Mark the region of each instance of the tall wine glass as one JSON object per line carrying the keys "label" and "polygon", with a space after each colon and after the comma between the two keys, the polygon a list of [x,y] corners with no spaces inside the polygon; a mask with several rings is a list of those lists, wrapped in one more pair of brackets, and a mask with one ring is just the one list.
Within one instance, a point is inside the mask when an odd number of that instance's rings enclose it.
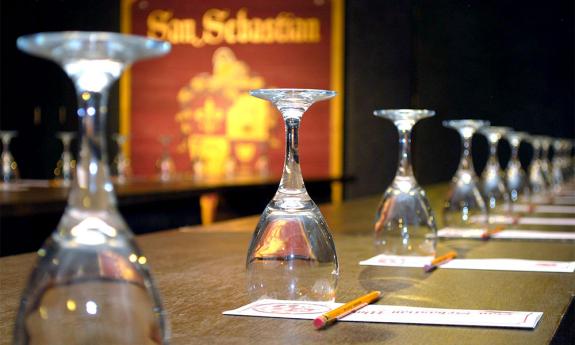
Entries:
{"label": "tall wine glass", "polygon": [[18,166],[10,150],[10,144],[12,139],[17,135],[17,131],[0,131],[0,137],[3,146],[1,155],[2,165],[2,183],[9,183],[19,179],[20,175],[19,174]]}
{"label": "tall wine glass", "polygon": [[162,146],[162,152],[160,157],[156,163],[157,171],[158,171],[160,180],[165,182],[173,179],[176,171],[175,163],[170,155],[169,146],[172,140],[172,137],[168,135],[163,135],[158,138]]}
{"label": "tall wine glass", "polygon": [[443,122],[444,126],[458,131],[462,142],[462,151],[459,166],[451,182],[446,202],[444,203],[443,216],[444,225],[449,227],[468,228],[486,227],[488,224],[488,210],[480,190],[479,180],[474,170],[471,152],[472,137],[477,130],[489,125],[488,121],[466,119],[462,120],[452,120]]}
{"label": "tall wine glass", "polygon": [[515,203],[523,199],[527,200],[529,196],[529,187],[526,174],[522,168],[518,153],[520,144],[526,137],[527,134],[523,132],[517,132],[511,131],[506,134],[506,138],[510,144],[511,148],[511,157],[508,163],[505,174],[506,176],[506,185],[510,194],[511,202]]}
{"label": "tall wine glass", "polygon": [[116,143],[117,147],[117,153],[114,159],[113,164],[118,183],[125,183],[131,174],[131,164],[129,158],[125,155],[124,151],[124,147],[127,140],[127,135],[115,134],[114,133],[113,138]]}
{"label": "tall wine glass", "polygon": [[111,85],[129,64],[141,59],[164,55],[171,49],[168,43],[135,36],[98,32],[61,32],[57,33],[42,33],[21,37],[17,41],[18,47],[27,53],[51,60],[59,64],[74,82],[78,96],[78,115],[80,119],[79,140],[79,154],[76,177],[72,184],[67,206],[56,230],[37,253],[38,261],[23,293],[15,327],[13,344],[168,344],[168,335],[164,312],[158,294],[148,270],[147,259],[137,247],[132,234],[117,209],[115,196],[108,169],[105,134],[108,91]]}
{"label": "tall wine glass", "polygon": [[571,155],[573,146],[573,142],[569,139],[564,138],[560,139],[561,155],[561,172],[564,185],[568,184],[572,182],[573,174],[573,169],[575,169],[575,165]]}
{"label": "tall wine glass", "polygon": [[509,212],[511,206],[509,193],[506,187],[505,177],[500,165],[497,155],[497,146],[500,140],[509,132],[510,128],[493,126],[488,126],[480,129],[480,133],[484,135],[488,140],[490,152],[488,160],[481,176],[482,184],[481,190],[487,206],[490,212]]}
{"label": "tall wine glass", "polygon": [[392,121],[399,131],[399,165],[394,179],[383,195],[376,212],[376,219],[374,227],[375,233],[375,244],[377,252],[388,255],[435,256],[437,236],[437,229],[434,215],[424,191],[417,183],[412,171],[410,150],[411,140],[411,130],[417,121],[434,115],[435,111],[427,110],[397,109],[399,110],[374,110],[374,116],[382,117]]}
{"label": "tall wine glass", "polygon": [[76,133],[72,132],[59,132],[55,135],[62,143],[63,147],[63,151],[61,157],[57,163],[57,165],[54,170],[54,174],[57,179],[61,179],[64,186],[69,186],[71,183],[73,178],[75,165],[76,163],[71,152],[70,148],[71,142],[76,135]]}
{"label": "tall wine glass", "polygon": [[338,262],[334,243],[327,224],[319,209],[307,193],[301,173],[298,147],[300,122],[304,112],[315,102],[335,97],[334,91],[303,89],[262,89],[250,91],[250,95],[272,102],[282,114],[286,130],[286,148],[283,172],[277,192],[265,209],[254,232],[247,256],[246,262],[248,277],[248,293],[251,299],[268,298],[294,300],[313,300],[334,301],[339,272]]}
{"label": "tall wine glass", "polygon": [[541,143],[541,154],[540,158],[541,162],[541,169],[550,193],[552,189],[553,180],[551,168],[549,158],[549,153],[552,143],[552,138],[548,136],[538,136]]}
{"label": "tall wine glass", "polygon": [[529,136],[529,141],[533,148],[533,157],[529,169],[529,184],[531,191],[531,202],[543,202],[547,201],[547,194],[549,190],[548,187],[549,187],[542,168],[542,145],[541,136]]}

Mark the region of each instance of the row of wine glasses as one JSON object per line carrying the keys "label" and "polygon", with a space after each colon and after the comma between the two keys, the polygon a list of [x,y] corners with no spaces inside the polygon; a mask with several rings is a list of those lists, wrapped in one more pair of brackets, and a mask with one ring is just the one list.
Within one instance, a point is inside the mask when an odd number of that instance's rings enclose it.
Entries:
{"label": "row of wine glasses", "polygon": [[[491,126],[487,121],[477,120],[454,120],[444,122],[444,126],[455,129],[459,132],[463,143],[463,155],[458,169],[453,178],[443,212],[445,225],[453,227],[474,228],[488,226],[490,213],[508,213],[513,212],[512,204],[520,202],[547,202],[553,191],[559,191],[567,180],[573,178],[571,173],[573,162],[570,154],[573,144],[571,140],[565,139],[555,139],[543,136],[533,136],[523,132],[515,132],[511,128]],[[471,147],[471,138],[476,131],[485,135],[489,143],[490,151],[488,160],[480,181],[476,176],[472,165],[470,153]],[[497,155],[497,145],[501,139],[507,139],[511,147],[511,155],[505,171],[501,168]],[[524,171],[518,157],[519,145],[523,140],[533,146],[533,158],[531,163]],[[554,143],[555,151],[553,162],[549,163],[548,154],[550,143]]]}
{"label": "row of wine glasses", "polygon": [[[63,186],[70,186],[75,169],[75,160],[70,148],[72,140],[76,137],[75,132],[57,132],[56,136],[62,143],[62,154],[57,162],[53,172],[55,179],[61,180]],[[172,137],[168,135],[160,135],[159,142],[161,146],[161,152],[160,156],[155,163],[155,168],[157,172],[159,180],[165,182],[179,178],[175,162],[170,152],[169,148],[172,141]],[[121,184],[127,182],[132,175],[131,162],[129,158],[125,153],[124,147],[128,139],[127,135],[115,134],[112,137],[117,146],[117,153],[112,162],[112,174],[117,178],[116,182]],[[0,137],[3,143],[2,160],[2,180],[5,184],[19,180],[20,176],[17,163],[9,149],[11,140],[17,135],[17,131],[0,131]],[[199,180],[203,179],[203,162],[199,159],[192,161],[192,174],[195,180]],[[258,159],[257,170],[259,175],[265,177],[269,175],[269,165],[266,157],[262,157]],[[236,174],[235,162],[230,158],[226,163],[225,178],[233,178]]]}

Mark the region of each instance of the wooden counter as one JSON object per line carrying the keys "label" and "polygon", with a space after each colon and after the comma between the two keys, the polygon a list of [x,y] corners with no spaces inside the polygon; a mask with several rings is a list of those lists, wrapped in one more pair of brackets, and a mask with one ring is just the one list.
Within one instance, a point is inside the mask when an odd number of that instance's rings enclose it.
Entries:
{"label": "wooden counter", "polygon": [[[201,227],[192,227],[140,236],[138,241],[147,257],[168,313],[172,330],[171,345],[204,344],[492,344],[573,344],[574,318],[575,273],[546,273],[460,270],[439,270],[427,275],[419,269],[369,267],[358,266],[358,262],[373,255],[371,224],[378,197],[374,197],[321,207],[333,232],[340,263],[340,279],[336,301],[346,301],[370,290],[381,290],[384,294],[378,304],[447,308],[540,311],[544,313],[539,325],[533,330],[391,324],[339,323],[325,331],[316,331],[309,321],[222,316],[222,311],[239,307],[247,303],[244,261],[250,239],[258,217],[244,218]],[[439,242],[438,253],[456,249],[463,258],[503,257],[575,261],[575,242],[479,240],[449,240]],[[9,344],[19,296],[35,257],[31,254],[0,258],[0,344]],[[429,193],[436,210],[445,188],[430,188]],[[563,231],[575,231],[574,227],[554,227]]]}
{"label": "wooden counter", "polygon": [[[140,234],[190,225],[208,224],[216,220],[225,220],[259,213],[273,196],[279,183],[280,177],[268,177],[248,176],[239,178],[194,180],[190,178],[182,178],[166,182],[145,178],[133,179],[123,184],[115,184],[119,208],[127,223],[134,233]],[[69,188],[55,186],[53,181],[36,181],[28,180],[4,190],[0,185],[0,256],[12,255],[35,250],[56,227],[65,208]],[[348,177],[306,176],[306,186],[316,202],[329,202],[331,198],[331,183],[336,182],[344,183],[352,179]],[[250,197],[250,202],[245,202],[246,195]]]}

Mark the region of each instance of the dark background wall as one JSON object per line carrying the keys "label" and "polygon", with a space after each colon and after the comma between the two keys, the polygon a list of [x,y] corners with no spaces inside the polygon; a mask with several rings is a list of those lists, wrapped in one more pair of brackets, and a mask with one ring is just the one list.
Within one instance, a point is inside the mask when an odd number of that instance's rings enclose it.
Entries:
{"label": "dark background wall", "polygon": [[[448,0],[347,0],[346,9],[345,171],[356,179],[346,186],[346,197],[355,197],[383,191],[393,178],[397,161],[397,134],[392,123],[371,115],[375,108],[427,108],[436,110],[438,116],[420,122],[414,129],[413,157],[416,177],[423,184],[448,180],[455,171],[459,157],[459,139],[456,133],[441,126],[441,120],[455,118],[484,118],[497,125],[505,125],[533,133],[573,138],[575,134],[574,101],[574,1]],[[41,31],[78,30],[119,31],[119,0],[20,0],[0,2],[0,129],[18,129],[21,135],[13,142],[13,153],[19,160],[22,176],[26,178],[49,178],[62,148],[54,136],[57,130],[76,130],[75,97],[72,85],[59,67],[47,61],[25,55],[15,48],[15,40],[20,35]],[[486,141],[479,136],[474,139],[474,157],[480,170],[486,159]],[[117,131],[117,92],[113,91],[110,106],[109,132]],[[33,115],[35,107],[42,109],[41,123],[34,123]],[[529,147],[524,145],[521,152],[523,161],[529,159]],[[504,162],[509,149],[503,142],[500,153]],[[66,109],[66,116],[62,121],[57,113],[63,105]],[[113,155],[114,146],[109,145]]]}
{"label": "dark background wall", "polygon": [[[413,134],[413,155],[415,174],[421,185],[449,180],[456,169],[460,153],[460,144],[457,132],[441,127],[442,120],[458,118],[479,118],[489,120],[492,124],[508,126],[532,133],[573,138],[575,133],[574,72],[574,1],[518,1],[502,0],[472,1],[468,0],[398,1],[355,0],[347,2],[346,37],[346,79],[345,171],[358,179],[346,188],[346,197],[360,196],[383,190],[392,180],[397,162],[397,133],[392,123],[370,115],[377,108],[426,108],[435,110],[437,115],[416,125]],[[487,142],[480,136],[475,136],[473,144],[476,170],[480,171],[486,162]],[[500,160],[506,164],[510,148],[504,141],[500,146]],[[520,150],[522,161],[527,162],[532,154],[529,146],[523,144]]]}

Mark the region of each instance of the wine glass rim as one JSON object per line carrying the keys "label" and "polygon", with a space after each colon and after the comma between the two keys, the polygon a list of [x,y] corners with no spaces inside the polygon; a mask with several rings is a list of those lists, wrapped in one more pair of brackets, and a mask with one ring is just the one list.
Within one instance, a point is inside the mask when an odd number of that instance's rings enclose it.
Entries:
{"label": "wine glass rim", "polygon": [[260,94],[286,93],[290,92],[295,93],[323,94],[327,96],[334,96],[338,93],[332,90],[317,89],[297,88],[262,88],[256,89],[249,90],[250,95],[254,96]]}
{"label": "wine glass rim", "polygon": [[490,125],[490,122],[486,120],[476,119],[453,119],[449,120],[444,120],[442,123],[443,126],[448,127],[467,127],[465,126],[473,127],[477,127],[477,128]]}
{"label": "wine glass rim", "polygon": [[422,109],[408,109],[404,108],[402,109],[382,109],[374,110],[373,114],[376,116],[395,115],[399,114],[400,115],[405,115],[412,114],[419,117],[428,117],[436,115],[434,110]]}
{"label": "wine glass rim", "polygon": [[171,49],[171,44],[165,41],[138,35],[126,34],[114,32],[98,31],[48,31],[29,34],[18,37],[16,44],[19,49],[32,55],[50,57],[48,51],[63,44],[63,42],[75,40],[90,42],[100,42],[105,41],[123,43],[144,48],[146,53],[141,55],[144,57],[160,56],[168,53]]}
{"label": "wine glass rim", "polygon": [[489,134],[493,133],[494,134],[505,135],[508,133],[513,131],[514,130],[510,127],[500,126],[485,126],[480,129],[480,133],[481,132],[485,134]]}

